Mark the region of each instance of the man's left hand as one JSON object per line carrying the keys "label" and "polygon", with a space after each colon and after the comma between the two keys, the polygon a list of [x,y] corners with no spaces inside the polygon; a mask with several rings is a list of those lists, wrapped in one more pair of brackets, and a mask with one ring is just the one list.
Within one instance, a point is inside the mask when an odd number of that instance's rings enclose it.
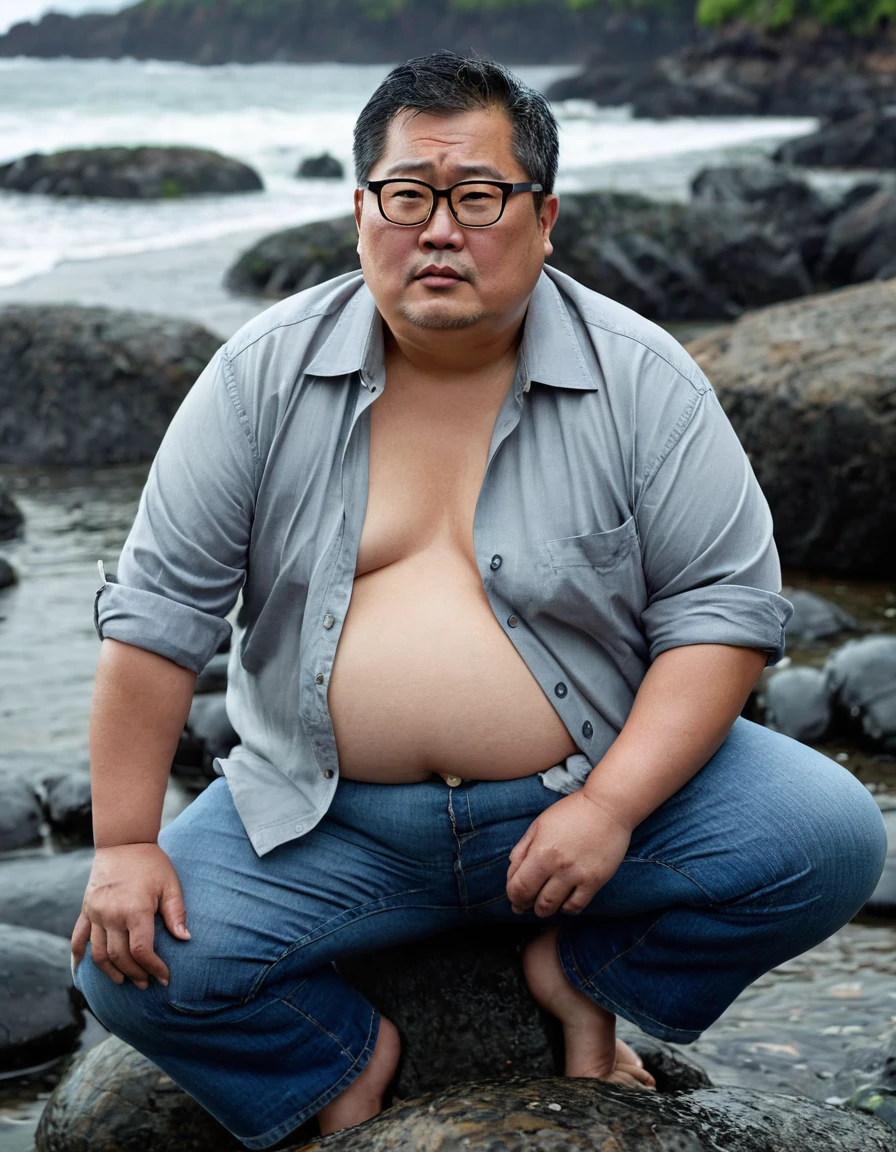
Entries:
{"label": "man's left hand", "polygon": [[536,818],[511,852],[506,889],[513,911],[519,913],[534,907],[535,914],[543,918],[560,910],[570,913],[578,913],[587,906],[597,892],[614,875],[628,850],[632,829],[620,818],[591,798],[581,789],[553,804]]}

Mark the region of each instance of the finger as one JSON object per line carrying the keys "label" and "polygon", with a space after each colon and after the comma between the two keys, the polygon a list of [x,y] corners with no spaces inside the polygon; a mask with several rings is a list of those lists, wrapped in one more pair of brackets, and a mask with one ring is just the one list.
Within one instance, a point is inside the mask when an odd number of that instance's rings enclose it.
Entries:
{"label": "finger", "polygon": [[109,957],[107,946],[107,936],[105,928],[101,924],[93,923],[90,937],[92,961],[97,969],[101,971],[117,984],[123,984],[125,977],[114,965]]}
{"label": "finger", "polygon": [[507,877],[508,881],[512,878],[527,855],[530,846],[534,838],[534,825],[530,825],[530,827],[514,847],[510,854],[509,860],[510,860]]}
{"label": "finger", "polygon": [[71,943],[71,951],[76,964],[83,959],[91,932],[91,922],[83,910],[78,918],[72,934]]}
{"label": "finger", "polygon": [[107,947],[109,958],[114,965],[124,976],[129,978],[139,987],[143,988],[147,987],[149,978],[147,972],[131,957],[128,931],[121,929],[107,929]]}
{"label": "finger", "polygon": [[572,914],[577,914],[587,907],[594,895],[597,889],[590,886],[576,885],[566,898],[562,905],[562,911]]}
{"label": "finger", "polygon": [[561,875],[555,875],[544,885],[536,897],[534,904],[535,914],[541,917],[553,915],[571,894],[574,887],[570,881]]}
{"label": "finger", "polygon": [[129,951],[135,962],[148,974],[155,977],[163,986],[167,986],[169,981],[169,969],[154,950],[154,919],[150,918],[131,928],[129,934]]}
{"label": "finger", "polygon": [[506,886],[506,890],[508,898],[514,911],[521,911],[531,908],[540,891],[552,874],[550,870],[530,855],[520,867]]}
{"label": "finger", "polygon": [[160,902],[160,910],[166,927],[170,933],[179,939],[190,939],[190,933],[186,926],[186,913],[181,886],[174,875],[163,890]]}

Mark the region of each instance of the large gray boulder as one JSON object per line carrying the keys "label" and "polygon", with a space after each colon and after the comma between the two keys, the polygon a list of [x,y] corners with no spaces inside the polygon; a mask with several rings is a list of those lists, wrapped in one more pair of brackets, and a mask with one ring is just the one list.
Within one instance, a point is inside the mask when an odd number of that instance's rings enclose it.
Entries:
{"label": "large gray boulder", "polygon": [[832,221],[827,236],[820,264],[820,275],[831,285],[845,285],[877,279],[890,279],[896,277],[896,188],[882,187],[848,205]]}
{"label": "large gray boulder", "polygon": [[39,798],[29,782],[16,776],[0,767],[0,853],[40,843],[43,813]]}
{"label": "large gray boulder", "polygon": [[709,377],[746,450],[771,507],[779,549],[784,565],[816,571],[886,578],[892,574],[891,549],[896,520],[896,426],[892,418],[892,399],[896,374],[896,281],[862,286],[757,311],[687,346]]}
{"label": "large gray boulder", "polygon": [[16,858],[0,861],[0,923],[36,929],[69,939],[80,913],[95,853],[92,848],[57,854]]}
{"label": "large gray boulder", "polygon": [[876,750],[891,753],[896,752],[896,635],[876,635],[849,641],[831,653],[825,667],[826,680],[833,702],[849,720],[860,736]]}
{"label": "large gray boulder", "polygon": [[5,1073],[36,1066],[72,1051],[84,1026],[84,1019],[72,986],[69,941],[48,933],[0,923],[0,1072]]}
{"label": "large gray boulder", "polygon": [[100,465],[151,460],[173,415],[196,378],[218,348],[220,340],[200,326],[178,320],[109,309],[68,306],[16,305],[0,309],[0,463],[23,465]]}
{"label": "large gray boulder", "polygon": [[358,235],[354,216],[348,215],[286,230],[267,236],[242,255],[226,274],[225,286],[236,293],[277,298],[292,294],[336,276],[360,269],[360,263],[357,252]]}
{"label": "large gray boulder", "polygon": [[75,196],[126,199],[160,199],[207,193],[220,194],[263,190],[262,181],[255,171],[243,163],[210,150],[185,147],[155,147],[142,146],[75,149],[49,154],[30,154],[0,167],[0,187],[9,191],[44,194],[61,197]]}
{"label": "large gray boulder", "polygon": [[773,157],[780,162],[808,167],[887,169],[896,168],[896,112],[885,110],[869,110],[858,115],[827,124],[815,133],[787,141],[777,149]]}

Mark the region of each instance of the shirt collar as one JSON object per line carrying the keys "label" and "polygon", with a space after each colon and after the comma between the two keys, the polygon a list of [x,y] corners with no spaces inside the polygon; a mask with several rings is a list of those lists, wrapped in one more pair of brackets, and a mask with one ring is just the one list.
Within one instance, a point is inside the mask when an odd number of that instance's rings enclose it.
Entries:
{"label": "shirt collar", "polygon": [[[542,272],[532,294],[524,323],[518,377],[523,391],[528,391],[532,381],[551,386],[595,391],[598,386],[594,371],[589,370],[569,310],[559,290],[546,273]],[[384,351],[381,319],[369,290],[364,282],[360,281],[358,290],[343,308],[331,332],[307,368],[309,374],[323,377],[342,376],[357,372],[368,391],[380,388],[384,374]]]}

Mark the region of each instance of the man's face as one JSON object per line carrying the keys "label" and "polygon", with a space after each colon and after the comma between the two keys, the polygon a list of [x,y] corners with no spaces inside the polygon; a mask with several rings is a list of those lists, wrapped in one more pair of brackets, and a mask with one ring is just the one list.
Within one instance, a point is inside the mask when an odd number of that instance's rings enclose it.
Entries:
{"label": "man's face", "polygon": [[[445,196],[438,199],[436,211],[428,223],[411,227],[392,224],[381,216],[374,192],[357,190],[354,198],[359,234],[359,252],[364,275],[379,310],[389,327],[439,330],[474,327],[499,332],[520,321],[551,246],[549,234],[557,214],[557,196],[546,196],[539,216],[533,209],[533,192],[510,195],[500,221],[487,228],[463,228],[452,218]],[[469,178],[521,183],[532,179],[512,154],[512,124],[503,110],[478,110],[443,116],[398,112],[389,126],[384,153],[367,177],[372,180],[405,177],[420,179],[440,189]]]}

